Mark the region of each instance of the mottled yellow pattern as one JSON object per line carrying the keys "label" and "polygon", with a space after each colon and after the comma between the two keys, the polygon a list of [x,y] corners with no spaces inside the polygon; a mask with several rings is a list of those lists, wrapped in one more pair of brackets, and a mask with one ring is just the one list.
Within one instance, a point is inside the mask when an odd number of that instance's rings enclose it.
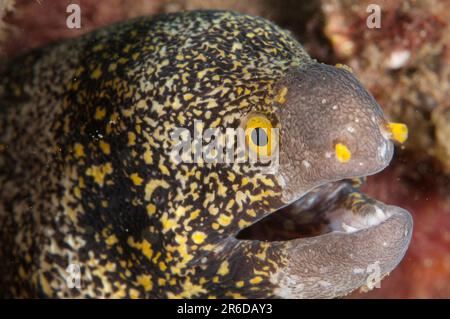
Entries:
{"label": "mottled yellow pattern", "polygon": [[[291,67],[311,62],[303,48],[284,31],[261,18],[225,12],[191,12],[136,19],[99,30],[80,38],[31,52],[3,67],[0,74],[0,107],[5,116],[0,116],[1,144],[8,145],[0,157],[1,167],[15,167],[14,172],[0,170],[0,202],[2,278],[0,284],[5,296],[94,297],[243,297],[272,296],[273,290],[268,274],[283,263],[276,253],[263,252],[258,245],[242,242],[239,247],[241,259],[238,263],[229,263],[227,249],[235,244],[234,235],[280,204],[279,183],[270,176],[263,179],[246,165],[224,164],[175,164],[169,159],[170,133],[175,127],[191,128],[194,120],[202,120],[207,127],[237,128],[246,114],[255,111],[270,115],[274,110],[272,91],[276,81]],[[82,269],[80,289],[68,289],[65,276],[68,264],[78,264]],[[255,256],[265,254],[272,262],[267,265]],[[282,103],[286,93],[283,89],[277,99]]]}

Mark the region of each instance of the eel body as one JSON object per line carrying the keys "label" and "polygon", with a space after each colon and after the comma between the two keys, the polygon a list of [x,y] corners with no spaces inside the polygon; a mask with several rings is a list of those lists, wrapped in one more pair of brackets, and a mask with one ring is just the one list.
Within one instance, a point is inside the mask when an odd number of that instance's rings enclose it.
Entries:
{"label": "eel body", "polygon": [[[310,58],[303,48],[288,32],[261,18],[228,12],[198,11],[139,18],[110,26],[77,38],[32,51],[0,64],[0,295],[8,297],[211,298],[328,298],[342,296],[366,284],[374,269],[378,269],[380,278],[393,270],[405,254],[412,233],[412,219],[406,211],[371,199],[359,191],[361,178],[384,169],[393,157],[393,139],[398,139],[399,126],[386,121],[378,104],[348,69],[321,64]],[[180,162],[172,158],[174,143],[173,132],[181,128],[192,136],[208,128],[245,130],[244,148],[258,153],[274,141],[276,152],[267,152],[269,160],[260,165],[246,161],[193,161],[189,155]],[[267,134],[271,129],[277,129],[277,137]],[[260,139],[273,139],[266,145]]]}

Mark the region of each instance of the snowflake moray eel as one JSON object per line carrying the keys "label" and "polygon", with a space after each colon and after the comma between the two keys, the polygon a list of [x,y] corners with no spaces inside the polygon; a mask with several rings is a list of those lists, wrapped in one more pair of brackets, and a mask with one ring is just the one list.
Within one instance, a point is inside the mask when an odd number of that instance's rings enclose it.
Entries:
{"label": "snowflake moray eel", "polygon": [[[6,297],[207,298],[330,298],[342,296],[367,284],[369,266],[378,265],[381,278],[392,271],[404,256],[411,238],[412,220],[408,211],[373,200],[359,190],[364,177],[378,172],[388,165],[393,155],[393,141],[403,142],[407,133],[404,124],[387,122],[376,100],[365,90],[348,67],[322,64],[309,57],[301,45],[287,32],[262,18],[222,11],[195,11],[138,18],[106,27],[80,37],[34,50],[0,64],[0,295]],[[276,144],[278,160],[275,168],[248,162],[174,162],[169,153],[173,142],[171,132],[180,126],[194,133],[194,121],[201,121],[203,128],[245,128],[245,146],[257,153]],[[72,287],[67,282],[68,265],[80,265],[80,287]],[[277,142],[267,144],[271,128],[280,128]]]}

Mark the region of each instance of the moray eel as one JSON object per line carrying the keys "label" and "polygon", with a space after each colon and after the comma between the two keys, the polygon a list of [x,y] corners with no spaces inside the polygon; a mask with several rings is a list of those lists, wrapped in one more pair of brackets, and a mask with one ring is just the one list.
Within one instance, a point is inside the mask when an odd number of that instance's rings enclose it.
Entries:
{"label": "moray eel", "polygon": [[[412,219],[405,210],[375,201],[359,191],[363,178],[386,168],[393,155],[393,140],[401,141],[407,136],[403,125],[387,121],[375,99],[367,92],[348,68],[325,65],[309,57],[302,46],[287,32],[262,18],[222,11],[198,11],[143,17],[109,26],[80,37],[35,50],[0,64],[0,290],[3,297],[210,298],[338,298],[366,284],[376,269],[382,278],[394,269],[406,252],[412,234]],[[194,135],[194,122],[202,122],[199,130],[208,128],[258,130],[257,134],[246,135],[245,146],[258,152],[268,145],[268,129],[278,128],[277,159],[257,166],[249,161],[237,162],[174,161],[170,154],[174,144],[172,133],[177,128],[185,128]]]}

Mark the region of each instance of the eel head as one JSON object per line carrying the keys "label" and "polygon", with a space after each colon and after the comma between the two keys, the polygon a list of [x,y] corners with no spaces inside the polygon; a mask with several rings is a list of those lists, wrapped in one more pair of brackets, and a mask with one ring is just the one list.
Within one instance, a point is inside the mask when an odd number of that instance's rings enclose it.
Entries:
{"label": "eel head", "polygon": [[[277,145],[277,168],[266,172],[261,167],[260,174],[273,174],[276,178],[280,194],[278,202],[260,209],[266,211],[263,218],[257,219],[248,227],[238,232],[232,241],[231,260],[240,265],[241,273],[248,267],[271,285],[274,297],[329,298],[341,296],[363,286],[372,287],[396,267],[403,257],[410,242],[413,222],[410,214],[402,208],[391,206],[370,198],[360,191],[360,186],[365,177],[383,170],[391,161],[394,149],[393,140],[403,142],[407,135],[406,127],[402,124],[388,122],[375,100],[362,86],[352,73],[346,69],[315,63],[304,68],[293,70],[276,85],[275,112],[266,116],[271,126],[280,128]],[[239,260],[239,253],[253,261],[246,263]],[[259,262],[266,266],[266,272],[260,268]],[[264,256],[260,261],[252,255]],[[258,122],[251,117],[247,122]]]}

